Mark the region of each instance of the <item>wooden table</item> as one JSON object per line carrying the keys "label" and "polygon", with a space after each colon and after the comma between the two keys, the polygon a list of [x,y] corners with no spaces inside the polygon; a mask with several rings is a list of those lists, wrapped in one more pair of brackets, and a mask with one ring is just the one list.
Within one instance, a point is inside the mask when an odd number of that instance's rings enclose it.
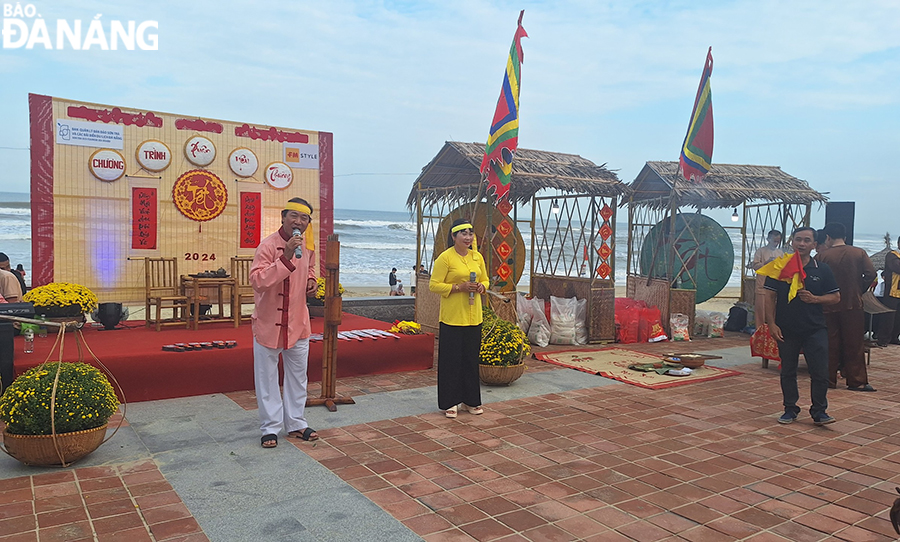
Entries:
{"label": "wooden table", "polygon": [[[233,321],[235,329],[240,326],[240,308],[235,306],[235,298],[234,293],[237,287],[235,278],[230,276],[220,277],[209,277],[181,276],[181,288],[184,295],[188,298],[188,302],[192,308],[191,317],[193,317],[193,329],[197,330],[200,323],[224,322]],[[206,318],[202,318],[200,314],[200,306],[204,298],[204,292],[210,293],[215,292],[218,309],[217,313]],[[226,298],[231,306],[230,316],[226,317],[224,313],[224,302]]]}

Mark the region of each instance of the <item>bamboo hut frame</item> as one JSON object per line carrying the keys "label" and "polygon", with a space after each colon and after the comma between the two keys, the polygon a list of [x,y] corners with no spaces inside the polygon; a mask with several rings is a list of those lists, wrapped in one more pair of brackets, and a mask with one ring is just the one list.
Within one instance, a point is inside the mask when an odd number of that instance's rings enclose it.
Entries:
{"label": "bamboo hut frame", "polygon": [[[785,240],[794,228],[809,225],[812,203],[825,204],[827,197],[811,188],[807,182],[785,173],[778,166],[715,164],[700,184],[683,180],[678,162],[652,161],[647,163],[630,186],[632,190],[628,203],[628,253],[626,265],[627,296],[657,305],[662,310],[664,326],[668,329],[669,314],[676,312],[687,313],[692,325],[696,302],[695,291],[675,288],[678,279],[685,277],[695,284],[694,277],[687,263],[692,257],[683,258],[674,248],[673,237],[677,216],[690,207],[699,212],[704,209],[741,209],[739,226],[722,226],[727,230],[739,230],[742,238],[741,263],[741,299],[752,303],[755,293],[755,275],[748,265],[757,249],[766,244],[766,233],[774,228],[783,231]],[[668,220],[670,224],[670,237],[660,249],[668,252],[668,269],[664,277],[654,278],[640,274],[639,258],[644,240],[651,227]]]}
{"label": "bamboo hut frame", "polygon": [[[590,343],[614,340],[614,292],[615,218],[619,200],[628,194],[628,188],[613,171],[576,155],[518,148],[513,165],[512,184],[509,196],[513,207],[510,217],[517,228],[530,233],[530,246],[513,246],[513,259],[527,255],[530,280],[529,294],[546,299],[551,295],[561,297],[575,297],[588,300],[588,336]],[[417,269],[421,264],[430,269],[437,255],[433,249],[441,221],[465,204],[489,202],[480,187],[483,180],[479,170],[484,151],[484,143],[447,142],[417,178],[407,200],[408,208],[415,211],[417,220]],[[439,299],[428,291],[426,283],[417,286],[416,319],[426,329],[437,332],[437,310]],[[613,250],[608,259],[610,267],[608,278],[601,278],[597,271],[599,257],[597,253],[598,230],[605,222],[612,233],[606,243]],[[494,307],[501,316],[514,319],[516,314],[500,314],[514,308],[513,303]],[[487,204],[488,229],[492,228],[493,207]],[[531,218],[521,218],[520,214],[528,204],[531,208]],[[606,205],[612,214],[607,220],[599,214]],[[591,247],[585,262],[583,247]],[[516,292],[505,292],[507,296],[514,297]],[[488,269],[492,255],[488,250]],[[420,282],[428,277],[416,276]],[[551,190],[556,195],[544,195]]]}

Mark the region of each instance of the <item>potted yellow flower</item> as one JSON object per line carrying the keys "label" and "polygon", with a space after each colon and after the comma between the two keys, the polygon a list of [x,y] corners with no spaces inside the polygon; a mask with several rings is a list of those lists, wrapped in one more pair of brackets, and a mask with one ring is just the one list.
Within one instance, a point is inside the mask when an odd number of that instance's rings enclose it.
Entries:
{"label": "potted yellow flower", "polygon": [[[325,278],[320,276],[317,280],[317,288],[314,297],[308,299],[309,312],[311,316],[324,316],[325,288]],[[345,290],[339,282],[338,287],[338,295],[342,296]]]}
{"label": "potted yellow flower", "polygon": [[[314,297],[308,300],[308,304],[314,306],[324,306],[325,294],[325,278],[319,277],[317,280],[317,288]],[[342,296],[345,291],[342,285],[339,282],[338,287],[338,295]]]}
{"label": "potted yellow flower", "polygon": [[21,375],[8,386],[0,399],[0,418],[6,425],[3,434],[3,445],[10,455],[26,464],[41,466],[59,465],[66,466],[90,453],[103,442],[109,418],[118,410],[119,402],[113,388],[105,376],[96,368],[85,363],[53,362],[34,367]]}
{"label": "potted yellow flower", "polygon": [[33,288],[22,297],[24,301],[33,303],[36,314],[46,316],[50,318],[62,318],[83,317],[84,314],[92,312],[98,305],[98,300],[95,294],[89,289],[81,285],[67,282],[56,282]]}
{"label": "potted yellow flower", "polygon": [[507,385],[518,379],[524,373],[526,366],[523,360],[532,352],[527,337],[516,324],[509,322],[498,317],[489,308],[485,308],[482,329],[482,336],[479,365],[480,378],[486,385]]}

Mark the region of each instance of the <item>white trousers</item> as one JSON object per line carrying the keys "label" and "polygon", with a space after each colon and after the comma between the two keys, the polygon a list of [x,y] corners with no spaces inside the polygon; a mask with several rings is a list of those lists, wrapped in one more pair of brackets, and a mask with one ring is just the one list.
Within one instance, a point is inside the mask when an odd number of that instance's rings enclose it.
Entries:
{"label": "white trousers", "polygon": [[[260,425],[262,435],[277,434],[284,428],[285,433],[304,430],[308,425],[305,416],[305,405],[307,398],[307,371],[309,348],[309,339],[300,339],[291,349],[271,348],[260,345],[254,337],[253,345],[254,359],[254,375]],[[284,364],[283,398],[279,385],[279,372],[278,367],[279,353]]]}

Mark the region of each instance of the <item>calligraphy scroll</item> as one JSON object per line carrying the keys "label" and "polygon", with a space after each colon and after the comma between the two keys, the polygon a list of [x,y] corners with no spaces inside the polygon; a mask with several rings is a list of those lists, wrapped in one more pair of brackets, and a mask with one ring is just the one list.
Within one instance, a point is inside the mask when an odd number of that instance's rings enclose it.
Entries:
{"label": "calligraphy scroll", "polygon": [[150,188],[132,187],[132,249],[157,250],[158,216],[158,196],[156,188]]}
{"label": "calligraphy scroll", "polygon": [[261,237],[261,193],[257,192],[240,192],[240,248],[254,248],[258,247]]}

